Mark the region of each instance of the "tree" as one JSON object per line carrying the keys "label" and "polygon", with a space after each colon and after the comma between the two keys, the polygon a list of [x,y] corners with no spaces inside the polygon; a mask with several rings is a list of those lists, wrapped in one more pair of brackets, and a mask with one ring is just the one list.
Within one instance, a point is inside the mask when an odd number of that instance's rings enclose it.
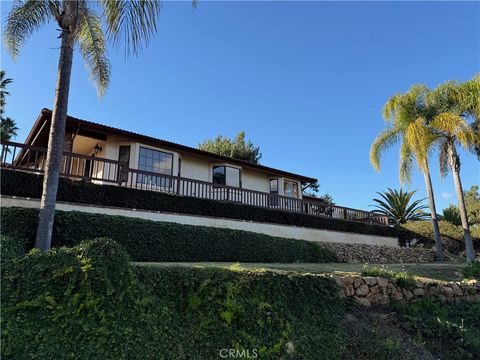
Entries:
{"label": "tree", "polygon": [[0,140],[5,141],[11,140],[11,138],[17,136],[17,132],[18,128],[16,125],[15,121],[8,117],[5,118],[4,115],[6,104],[6,96],[10,95],[10,93],[6,91],[6,86],[12,82],[13,80],[9,78],[5,78],[5,71],[0,69]]}
{"label": "tree", "polygon": [[157,31],[157,23],[161,7],[160,1],[127,0],[102,0],[94,1],[72,0],[18,0],[13,5],[7,17],[4,32],[4,42],[12,57],[16,59],[22,46],[34,31],[51,20],[56,21],[60,31],[60,49],[54,103],[50,129],[43,186],[35,245],[39,249],[46,250],[50,248],[59,175],[62,156],[74,48],[77,43],[100,97],[104,94],[110,80],[110,64],[107,57],[107,39],[117,46],[124,42],[126,55],[137,55],[150,41]]}
{"label": "tree", "polygon": [[457,206],[450,204],[447,208],[443,209],[443,213],[442,220],[446,221],[452,224],[457,226],[461,226],[461,223],[460,212]]}
{"label": "tree", "polygon": [[467,191],[464,194],[465,203],[467,212],[468,220],[469,224],[473,226],[478,226],[480,223],[480,201],[479,186],[474,185]]}
{"label": "tree", "polygon": [[407,93],[395,95],[388,100],[383,109],[383,115],[388,124],[388,128],[380,133],[372,144],[370,151],[370,160],[375,170],[380,171],[380,159],[383,152],[396,143],[400,142],[400,183],[409,182],[411,178],[413,164],[415,159],[419,169],[423,174],[428,195],[429,205],[436,246],[436,257],[438,261],[443,261],[443,247],[441,241],[433,190],[429,167],[429,154],[434,138],[425,126],[426,120],[431,117],[431,112],[426,103],[426,97],[429,91],[427,87],[420,85],[414,85]]}
{"label": "tree", "polygon": [[454,81],[447,82],[439,86],[428,95],[428,101],[430,106],[436,113],[432,120],[427,122],[429,129],[435,136],[435,144],[439,150],[439,156],[440,172],[442,176],[446,176],[450,170],[453,176],[455,188],[458,200],[458,206],[460,214],[461,222],[463,228],[467,262],[471,262],[475,261],[475,253],[469,226],[462,184],[460,174],[461,165],[460,158],[457,151],[457,147],[460,146],[468,150],[473,150],[474,146],[478,144],[478,136],[467,122],[468,118],[478,116],[478,111],[480,100],[480,78],[476,79],[479,84],[478,88],[473,87],[469,82],[467,87],[464,84]]}
{"label": "tree", "polygon": [[421,203],[426,199],[421,199],[411,202],[412,197],[416,191],[410,191],[404,192],[402,189],[398,190],[393,190],[388,187],[388,190],[383,192],[377,192],[377,194],[381,196],[381,199],[374,198],[373,200],[376,204],[376,208],[373,212],[387,216],[389,220],[389,223],[397,225],[404,224],[408,221],[418,221],[425,220],[431,216],[423,211],[429,207]]}
{"label": "tree", "polygon": [[245,131],[240,131],[233,140],[219,135],[213,139],[206,140],[198,146],[199,149],[220,155],[230,157],[236,159],[258,164],[261,156],[260,148],[255,146],[251,141],[245,142]]}

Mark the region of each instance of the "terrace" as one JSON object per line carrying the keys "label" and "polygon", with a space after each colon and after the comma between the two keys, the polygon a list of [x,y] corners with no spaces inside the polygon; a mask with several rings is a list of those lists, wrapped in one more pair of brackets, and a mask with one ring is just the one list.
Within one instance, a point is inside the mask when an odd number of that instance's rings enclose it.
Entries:
{"label": "terrace", "polygon": [[[388,217],[371,212],[329,204],[313,199],[300,199],[230,186],[216,184],[209,182],[177,176],[167,175],[130,168],[118,161],[70,152],[64,152],[61,165],[60,175],[65,178],[92,183],[113,185],[142,190],[167,193],[176,196],[193,197],[253,206],[295,213],[309,214],[315,216],[381,225],[388,225]],[[47,148],[33,146],[15,142],[1,141],[1,167],[21,171],[42,174],[44,170]]]}

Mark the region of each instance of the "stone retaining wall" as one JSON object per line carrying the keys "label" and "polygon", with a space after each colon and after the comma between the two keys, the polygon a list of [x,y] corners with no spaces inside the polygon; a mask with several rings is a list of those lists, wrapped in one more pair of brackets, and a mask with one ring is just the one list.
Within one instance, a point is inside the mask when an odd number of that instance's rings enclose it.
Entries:
{"label": "stone retaining wall", "polygon": [[369,307],[373,305],[387,304],[393,301],[413,301],[425,298],[437,299],[443,301],[448,301],[452,302],[465,301],[480,302],[480,283],[476,282],[472,284],[468,284],[451,282],[445,283],[416,281],[415,287],[409,289],[400,287],[395,279],[379,277],[343,276],[338,276],[334,275],[333,277],[341,289],[342,295],[353,298],[361,305]]}
{"label": "stone retaining wall", "polygon": [[[370,245],[350,244],[328,243],[322,243],[321,246],[328,249],[336,254],[340,261],[351,263],[373,263],[377,264],[396,263],[429,263],[435,261],[435,249],[415,248],[395,248],[391,247]],[[447,252],[444,252],[445,260],[452,260],[456,258]]]}

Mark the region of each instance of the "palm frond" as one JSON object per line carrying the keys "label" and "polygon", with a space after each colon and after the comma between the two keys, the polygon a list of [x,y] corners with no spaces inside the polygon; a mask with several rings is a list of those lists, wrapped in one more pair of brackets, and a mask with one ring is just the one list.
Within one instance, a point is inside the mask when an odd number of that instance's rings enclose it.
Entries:
{"label": "palm frond", "polygon": [[436,132],[445,137],[453,139],[457,143],[467,149],[474,146],[477,140],[477,135],[474,131],[465,120],[463,117],[450,113],[444,112],[435,117],[431,123],[430,122],[430,127]]}
{"label": "palm frond", "polygon": [[411,200],[416,191],[410,191],[404,192],[401,188],[399,191],[388,188],[388,190],[384,192],[377,192],[381,199],[376,198],[372,199],[375,203],[373,212],[388,216],[390,223],[402,224],[408,221],[415,221],[424,220],[430,216],[424,211],[428,207],[422,203],[425,199],[414,200],[411,204]]}
{"label": "palm frond", "polygon": [[107,32],[108,36],[113,42],[116,47],[123,43],[125,47],[125,52],[126,56],[132,55],[136,56],[142,50],[144,46],[148,45],[152,38],[157,33],[157,23],[162,6],[160,0],[101,0],[107,24]]}
{"label": "palm frond", "polygon": [[14,60],[18,55],[21,47],[35,30],[50,20],[51,16],[49,5],[49,1],[43,0],[21,0],[15,2],[6,20],[6,24],[3,36],[5,45]]}
{"label": "palm frond", "polygon": [[108,86],[110,78],[110,63],[106,56],[107,51],[107,47],[104,34],[102,27],[101,18],[92,12],[86,7],[82,7],[80,10],[80,29],[78,35],[78,39],[82,55],[86,65],[89,70],[91,79],[94,83],[101,98],[104,95],[105,91]]}
{"label": "palm frond", "polygon": [[411,182],[411,178],[414,160],[414,154],[412,149],[410,145],[407,141],[403,141],[400,150],[400,169],[399,173],[400,177],[400,183],[402,184]]}
{"label": "palm frond", "polygon": [[396,127],[390,127],[379,134],[371,146],[370,153],[370,161],[373,167],[378,171],[380,171],[380,166],[381,154],[387,149],[397,142],[399,139],[399,129]]}

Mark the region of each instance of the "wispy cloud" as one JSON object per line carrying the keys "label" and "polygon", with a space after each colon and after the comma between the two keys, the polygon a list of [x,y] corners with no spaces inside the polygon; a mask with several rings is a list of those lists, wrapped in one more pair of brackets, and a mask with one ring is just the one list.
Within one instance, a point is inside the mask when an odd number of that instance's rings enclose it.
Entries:
{"label": "wispy cloud", "polygon": [[447,192],[442,192],[441,195],[442,198],[446,199],[452,197],[452,194]]}

